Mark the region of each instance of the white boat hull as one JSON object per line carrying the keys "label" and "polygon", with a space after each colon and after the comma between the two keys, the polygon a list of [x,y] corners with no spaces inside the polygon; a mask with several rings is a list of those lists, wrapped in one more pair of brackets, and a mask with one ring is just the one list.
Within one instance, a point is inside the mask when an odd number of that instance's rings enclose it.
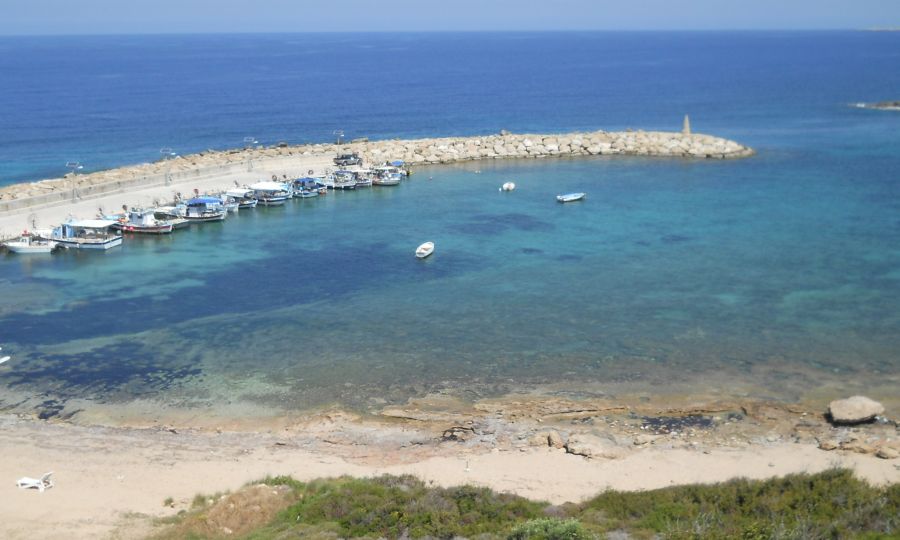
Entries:
{"label": "white boat hull", "polygon": [[10,252],[21,254],[49,254],[57,247],[57,243],[52,241],[25,242],[21,241],[12,241],[4,244]]}
{"label": "white boat hull", "polygon": [[80,249],[107,250],[121,245],[123,240],[122,236],[117,235],[105,239],[83,238],[75,238],[59,239],[53,240],[60,246],[69,249]]}
{"label": "white boat hull", "polygon": [[561,203],[565,203],[579,201],[585,198],[586,193],[571,193],[557,196],[557,201]]}
{"label": "white boat hull", "polygon": [[433,242],[427,242],[422,244],[416,249],[415,254],[418,259],[423,259],[429,256],[434,252],[435,246]]}

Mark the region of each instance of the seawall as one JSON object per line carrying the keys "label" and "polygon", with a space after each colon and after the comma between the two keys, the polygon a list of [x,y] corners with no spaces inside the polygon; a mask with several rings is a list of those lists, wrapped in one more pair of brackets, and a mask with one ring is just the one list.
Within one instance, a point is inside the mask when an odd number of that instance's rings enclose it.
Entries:
{"label": "seawall", "polygon": [[753,150],[734,141],[708,135],[671,132],[626,131],[622,132],[595,131],[584,133],[552,134],[514,134],[503,132],[499,135],[399,140],[361,141],[344,144],[314,144],[290,146],[260,147],[222,151],[208,151],[161,161],[117,168],[93,173],[0,187],[0,214],[63,204],[78,199],[85,199],[147,187],[175,184],[190,180],[211,178],[240,170],[252,171],[254,167],[274,161],[296,163],[298,175],[306,174],[309,169],[302,169],[309,159],[327,160],[339,153],[358,152],[368,165],[399,159],[416,166],[486,159],[529,158],[605,155],[648,156],[694,159],[723,159],[747,157],[753,154]]}

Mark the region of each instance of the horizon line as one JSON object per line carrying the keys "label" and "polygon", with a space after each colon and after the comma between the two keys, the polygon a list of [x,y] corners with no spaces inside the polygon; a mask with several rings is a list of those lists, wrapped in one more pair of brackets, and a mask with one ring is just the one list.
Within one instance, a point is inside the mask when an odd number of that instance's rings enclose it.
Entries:
{"label": "horizon line", "polygon": [[485,33],[656,33],[709,33],[726,32],[733,33],[770,32],[774,33],[795,32],[900,32],[900,27],[887,26],[887,27],[853,28],[770,28],[672,29],[637,28],[633,29],[468,29],[454,30],[450,29],[413,31],[409,30],[316,30],[294,31],[215,31],[153,32],[137,32],[125,33],[121,32],[47,33],[0,33],[0,38],[13,37],[108,37],[153,36],[246,35],[291,35],[314,34],[399,34],[418,35],[422,34]]}

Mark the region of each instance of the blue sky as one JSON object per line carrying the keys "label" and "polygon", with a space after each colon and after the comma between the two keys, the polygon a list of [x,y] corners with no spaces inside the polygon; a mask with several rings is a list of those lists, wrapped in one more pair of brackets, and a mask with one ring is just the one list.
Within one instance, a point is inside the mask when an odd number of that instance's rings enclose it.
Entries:
{"label": "blue sky", "polygon": [[900,27],[900,0],[442,0],[245,0],[0,0],[0,34],[75,34],[233,32],[397,31],[496,30],[633,30],[656,29],[672,30],[695,29],[839,29],[885,27]]}

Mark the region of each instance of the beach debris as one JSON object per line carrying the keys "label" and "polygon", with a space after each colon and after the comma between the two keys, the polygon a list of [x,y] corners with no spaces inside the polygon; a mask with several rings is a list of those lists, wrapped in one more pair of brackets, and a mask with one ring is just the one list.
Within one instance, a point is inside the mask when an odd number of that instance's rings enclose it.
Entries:
{"label": "beach debris", "polygon": [[55,485],[51,479],[53,472],[48,472],[38,479],[27,477],[20,478],[16,483],[17,487],[21,489],[37,489],[40,493],[47,489],[51,488]]}
{"label": "beach debris", "polygon": [[831,422],[835,424],[857,424],[867,422],[873,420],[876,416],[884,413],[884,409],[883,405],[865,396],[853,396],[849,398],[832,401],[829,405],[829,414]]}

